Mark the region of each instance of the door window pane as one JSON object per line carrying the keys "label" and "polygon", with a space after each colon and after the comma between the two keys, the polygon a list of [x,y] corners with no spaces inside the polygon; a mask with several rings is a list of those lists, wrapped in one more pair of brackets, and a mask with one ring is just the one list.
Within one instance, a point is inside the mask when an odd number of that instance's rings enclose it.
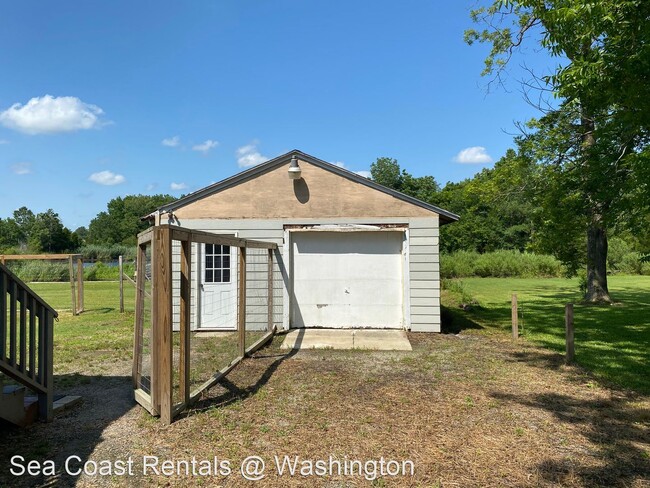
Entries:
{"label": "door window pane", "polygon": [[231,272],[230,246],[205,244],[205,257],[204,261],[205,279],[205,283],[230,283]]}

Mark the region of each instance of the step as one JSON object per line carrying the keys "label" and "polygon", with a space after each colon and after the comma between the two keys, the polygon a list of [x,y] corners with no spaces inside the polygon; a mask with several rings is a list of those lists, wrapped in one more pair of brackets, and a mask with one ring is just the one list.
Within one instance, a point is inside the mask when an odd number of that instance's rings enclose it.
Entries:
{"label": "step", "polygon": [[[31,408],[26,411],[25,404],[25,396],[24,398],[25,387],[11,385],[9,386],[4,386],[2,396],[0,396],[0,417],[19,426],[26,426],[33,422]],[[36,407],[36,415],[39,409]]]}
{"label": "step", "polygon": [[24,394],[25,390],[25,387],[21,385],[7,385],[2,387],[2,394],[5,395],[13,395]]}

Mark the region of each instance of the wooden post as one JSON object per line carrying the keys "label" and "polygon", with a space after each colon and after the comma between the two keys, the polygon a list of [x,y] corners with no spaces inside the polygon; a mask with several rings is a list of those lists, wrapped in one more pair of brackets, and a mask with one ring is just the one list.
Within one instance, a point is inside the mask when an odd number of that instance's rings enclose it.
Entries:
{"label": "wooden post", "polygon": [[180,285],[180,384],[181,400],[184,407],[189,403],[190,399],[190,325],[191,315],[190,316],[191,304],[191,241],[186,240],[181,242],[181,268],[180,272],[181,276]]}
{"label": "wooden post", "polygon": [[77,257],[77,306],[79,313],[83,312],[85,308],[84,301],[84,276],[83,257]]}
{"label": "wooden post", "polygon": [[268,313],[268,324],[267,328],[270,332],[273,328],[273,292],[274,294],[273,285],[273,250],[268,248]]}
{"label": "wooden post", "polygon": [[517,295],[513,293],[512,298],[511,310],[512,326],[512,333],[513,339],[517,340],[519,336],[518,325],[518,306]]}
{"label": "wooden post", "polygon": [[[7,285],[7,276],[3,270],[0,270],[0,317],[7,317],[8,312],[7,307],[7,296],[9,292]],[[6,361],[7,330],[6,318],[5,321],[0,321],[0,361]]]}
{"label": "wooden post", "polygon": [[172,265],[171,234],[168,226],[155,227],[154,233],[152,255],[152,274],[153,290],[152,297],[153,301],[152,314],[153,341],[152,348],[153,357],[152,380],[152,408],[160,414],[161,421],[165,424],[170,424],[172,419],[172,355],[173,351],[172,334]]}
{"label": "wooden post", "polygon": [[239,247],[239,286],[238,321],[239,349],[239,356],[244,358],[246,349],[245,340],[246,316],[246,247]]}
{"label": "wooden post", "polygon": [[40,306],[39,317],[39,374],[42,384],[45,388],[45,392],[38,392],[38,402],[39,416],[40,420],[48,422],[52,421],[53,417],[53,321],[54,317],[50,311]]}
{"label": "wooden post", "polygon": [[69,278],[71,290],[71,299],[72,311],[73,315],[78,315],[77,311],[76,302],[75,282],[74,267],[74,263],[72,255],[68,256],[69,268]]}
{"label": "wooden post", "polygon": [[123,257],[121,254],[118,258],[119,277],[119,281],[120,309],[120,313],[124,313],[124,291],[123,268]]}
{"label": "wooden post", "polygon": [[146,244],[140,244],[137,249],[136,272],[136,286],[135,311],[134,346],[132,374],[133,380],[133,387],[136,389],[140,388],[140,374],[142,370],[142,345],[144,329],[144,312],[145,282]]}
{"label": "wooden post", "polygon": [[574,311],[572,302],[565,305],[565,323],[566,345],[566,363],[571,364],[574,360],[575,353],[574,346]]}

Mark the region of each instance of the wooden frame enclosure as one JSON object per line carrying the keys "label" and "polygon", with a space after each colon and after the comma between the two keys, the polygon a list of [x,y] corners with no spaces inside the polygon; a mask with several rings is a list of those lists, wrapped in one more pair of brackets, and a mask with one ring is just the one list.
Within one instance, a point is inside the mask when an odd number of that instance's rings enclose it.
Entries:
{"label": "wooden frame enclosure", "polygon": [[[203,392],[217,383],[243,359],[269,341],[275,332],[272,316],[273,251],[278,248],[275,243],[249,240],[178,227],[165,224],[153,227],[138,235],[135,326],[134,331],[133,380],[135,400],[153,415],[158,415],[165,424],[170,424],[174,417],[187,408],[199,398]],[[190,334],[192,291],[192,243],[230,246],[238,248],[238,261],[237,338],[238,343],[237,354],[228,365],[212,374],[210,378],[192,391],[190,382],[191,360]],[[246,329],[247,291],[246,249],[268,249],[268,323],[262,337],[247,348],[245,340]],[[175,293],[172,278],[174,252],[180,253],[180,290]],[[177,378],[181,400],[174,402],[173,386],[174,361],[179,365]],[[178,299],[178,340],[174,341],[174,299]],[[145,301],[150,286],[150,324],[146,323],[148,314]],[[145,332],[150,326],[150,336],[146,337]],[[178,355],[174,354],[175,342],[178,348]],[[146,359],[144,343],[148,344]]]}
{"label": "wooden frame enclosure", "polygon": [[[0,263],[5,265],[7,261],[37,260],[48,261],[67,261],[69,270],[69,278],[71,293],[71,308],[73,315],[78,315],[84,311],[84,289],[83,266],[83,258],[81,254],[41,254],[32,255],[26,254],[24,255],[0,255]],[[76,272],[74,268],[75,262],[77,267]]]}

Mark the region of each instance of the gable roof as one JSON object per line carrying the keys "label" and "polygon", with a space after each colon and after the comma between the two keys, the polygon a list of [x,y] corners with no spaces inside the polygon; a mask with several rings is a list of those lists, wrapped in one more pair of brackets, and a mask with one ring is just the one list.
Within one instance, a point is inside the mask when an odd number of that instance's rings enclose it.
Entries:
{"label": "gable roof", "polygon": [[375,182],[370,179],[297,150],[294,150],[270,160],[189,194],[173,202],[159,207],[157,211],[163,213],[170,212],[218,192],[254,178],[259,175],[280,166],[288,164],[294,155],[300,160],[316,166],[358,183],[374,189],[406,202],[423,208],[439,214],[441,224],[457,221],[460,217],[453,213],[397,191]]}

